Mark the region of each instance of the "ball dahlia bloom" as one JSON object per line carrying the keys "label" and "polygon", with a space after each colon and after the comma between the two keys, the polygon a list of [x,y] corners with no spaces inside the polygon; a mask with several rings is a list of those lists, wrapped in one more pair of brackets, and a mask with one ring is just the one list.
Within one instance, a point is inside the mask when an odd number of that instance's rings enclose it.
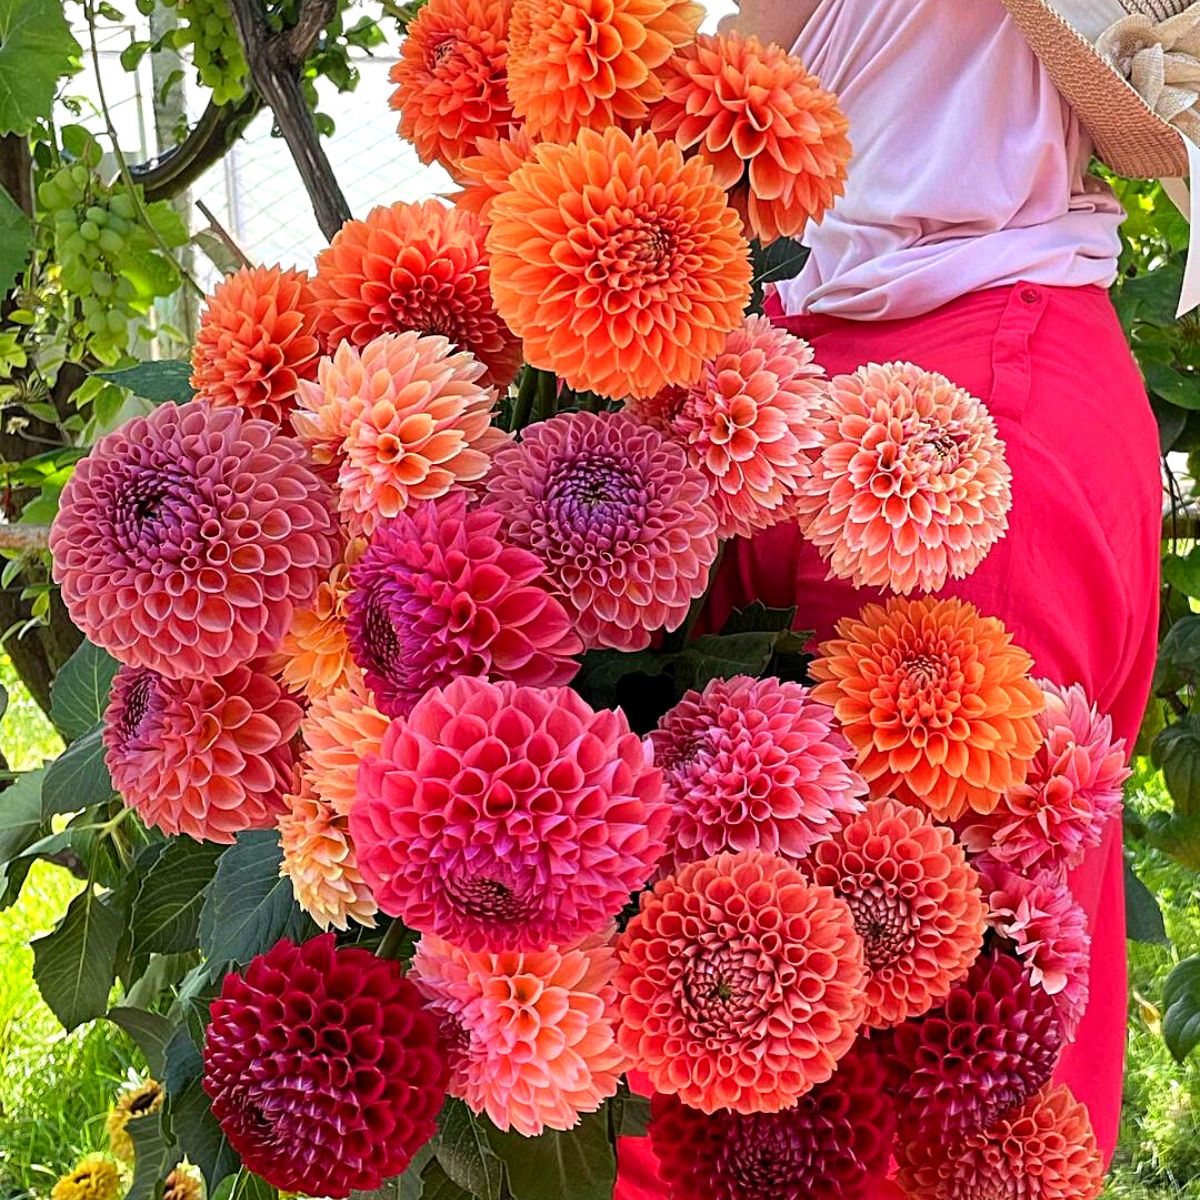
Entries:
{"label": "ball dahlia bloom", "polygon": [[956,820],[968,812],[989,813],[1008,789],[1023,782],[1043,737],[1036,718],[1045,704],[1041,690],[1029,677],[1033,659],[1015,644],[999,619],[981,616],[972,604],[956,599],[892,599],[885,605],[869,604],[857,618],[845,618],[837,624],[837,637],[822,644],[810,668],[814,698],[830,705],[858,756],[857,766],[876,796],[890,795],[928,809],[937,820]]}
{"label": "ball dahlia bloom", "polygon": [[414,146],[422,163],[439,162],[454,174],[462,157],[474,153],[479,139],[505,137],[516,125],[506,85],[507,40],[510,0],[428,0],[408,26],[398,59],[388,75],[396,87],[390,98],[390,107],[400,111],[398,133]]}
{"label": "ball dahlia bloom", "polygon": [[1037,721],[1044,737],[1024,780],[1007,789],[993,813],[963,830],[964,841],[974,852],[986,852],[1025,875],[1038,870],[1078,866],[1089,849],[1100,844],[1105,824],[1121,810],[1123,784],[1129,775],[1127,749],[1124,740],[1113,738],[1111,717],[1099,714],[1080,683],[1064,688],[1045,680],[1039,681],[1045,695],[1045,707]]}
{"label": "ball dahlia bloom", "polygon": [[796,495],[811,472],[807,451],[818,444],[813,420],[823,393],[824,370],[813,362],[813,351],[805,341],[773,326],[767,318],[753,315],[727,336],[722,352],[704,366],[699,380],[689,388],[669,388],[650,399],[632,402],[628,410],[685,447],[690,463],[708,479],[722,537],[748,536],[791,516]]}
{"label": "ball dahlia bloom", "polygon": [[374,927],[377,905],[359,870],[354,846],[349,834],[348,818],[315,792],[309,773],[303,772],[298,790],[284,798],[286,808],[277,821],[283,855],[280,874],[290,879],[296,901],[321,929],[335,928],[345,930],[351,920],[368,927]]}
{"label": "ball dahlia bloom", "polygon": [[1104,1165],[1085,1107],[1063,1086],[1045,1088],[987,1130],[958,1138],[933,1137],[908,1143],[901,1154],[898,1181],[906,1196],[917,1200],[983,1200],[995,1197],[1018,1200],[1095,1200],[1103,1191]]}
{"label": "ball dahlia bloom", "polygon": [[247,415],[284,425],[295,403],[300,380],[315,377],[321,346],[316,334],[317,313],[311,298],[308,273],[276,267],[244,267],[221,281],[213,291],[201,316],[192,354],[192,385],[198,396],[216,406],[241,407]]}
{"label": "ball dahlia bloom", "polygon": [[312,701],[300,727],[306,776],[317,796],[342,816],[348,816],[357,794],[356,781],[360,763],[367,757],[378,753],[389,724],[389,718],[378,709],[374,696],[362,683],[338,688]]}
{"label": "ball dahlia bloom", "polygon": [[362,762],[350,824],[362,871],[383,910],[423,933],[433,933],[472,951],[532,950],[549,945],[566,945],[607,925],[646,881],[662,853],[669,809],[663,797],[661,772],[649,764],[647,751],[620,711],[595,711],[568,688],[533,688],[465,676],[428,693],[406,717],[391,723],[378,754]]}
{"label": "ball dahlia bloom", "polygon": [[663,96],[653,108],[650,127],[657,135],[673,137],[682,148],[710,162],[720,185],[730,191],[752,234],[765,245],[781,237],[799,237],[810,219],[818,222],[844,190],[851,150],[848,121],[833,94],[822,89],[800,60],[777,45],[734,34],[721,35],[700,34],[692,44],[677,49],[661,70]]}
{"label": "ball dahlia bloom", "polygon": [[785,860],[757,851],[747,851],[689,864],[642,895],[640,910],[618,939],[619,1044],[656,1088],[705,1113],[727,1108],[740,1113],[777,1112],[790,1107],[815,1085],[825,1082],[854,1041],[862,1021],[865,972],[862,942],[846,904],[827,889],[811,885]]}
{"label": "ball dahlia bloom", "polygon": [[811,699],[808,689],[798,684],[740,676],[729,680],[713,679],[702,692],[688,691],[650,735],[656,764],[663,768],[667,797],[674,809],[664,868],[669,871],[720,852],[759,849],[799,863],[819,841],[836,833],[841,816],[860,812],[867,785],[851,766],[855,753],[835,727],[832,709]]}
{"label": "ball dahlia bloom", "polygon": [[391,519],[415,503],[440,497],[457,484],[480,480],[488,470],[491,451],[508,439],[491,425],[496,394],[481,382],[484,367],[469,354],[454,351],[445,337],[409,333],[380,335],[360,350],[345,342],[320,365],[318,382],[305,385],[293,424],[317,464],[337,476],[339,511],[352,531],[370,536],[382,521]]}
{"label": "ball dahlia bloom", "polygon": [[404,715],[432,688],[464,675],[506,679],[529,686],[557,686],[569,683],[579,666],[573,657],[583,649],[567,611],[551,591],[545,566],[535,553],[500,539],[501,514],[481,509],[469,510],[462,491],[417,507],[378,527],[368,550],[352,571],[347,624],[352,652],[380,709],[392,716]]}
{"label": "ball dahlia bloom", "polygon": [[1018,961],[1001,953],[981,954],[964,981],[955,986],[940,1009],[896,1027],[891,1034],[891,1059],[897,1078],[896,1099],[905,1140],[938,1140],[984,1130],[1027,1101],[1051,1078],[1064,1042],[1054,999],[1034,984]]}
{"label": "ball dahlia bloom", "polygon": [[1011,473],[993,419],[980,401],[942,376],[906,363],[866,366],[832,380],[813,427],[818,447],[809,478],[801,485],[796,510],[802,532],[829,564],[830,576],[849,580],[856,586],[886,588],[899,593],[940,591],[947,581],[971,574],[1006,530],[1011,503]]}
{"label": "ball dahlia bloom", "polygon": [[864,945],[867,968],[865,1024],[881,1028],[897,1025],[940,1004],[967,973],[982,947],[985,921],[979,878],[947,828],[933,824],[926,813],[888,797],[872,801],[862,815],[848,819],[832,838],[815,846],[804,870],[815,883],[829,888],[847,902]]}
{"label": "ball dahlia bloom", "polygon": [[738,325],[750,294],[749,245],[741,234],[739,219],[705,162],[686,160],[675,143],[660,144],[649,132],[630,136],[613,127],[601,132],[584,130],[571,145],[538,145],[531,161],[513,173],[508,189],[491,203],[487,241],[496,309],[523,342],[527,362],[560,375],[573,388],[615,398],[651,396],[666,386],[689,386],[699,377],[703,363],[720,353],[727,333]]}
{"label": "ball dahlia bloom", "polygon": [[605,5],[582,0],[514,0],[509,30],[508,89],[516,113],[532,136],[542,141],[567,143],[582,129],[602,131],[611,126],[639,127],[648,115],[648,105],[663,95],[660,71],[674,50],[692,41],[705,12],[703,6],[690,0],[613,0]]}
{"label": "ball dahlia bloom", "polygon": [[205,1034],[203,1086],[218,1124],[245,1167],[279,1190],[341,1199],[356,1190],[369,1190],[405,1170],[414,1153],[433,1136],[449,1073],[437,1023],[398,964],[356,947],[338,947],[332,932],[297,945],[286,939],[252,960],[242,973],[227,973]]}
{"label": "ball dahlia bloom", "polygon": [[894,1111],[882,1088],[883,1068],[874,1051],[861,1040],[842,1058],[832,1079],[813,1088],[791,1107],[780,1112],[743,1114],[722,1109],[707,1115],[681,1103],[676,1096],[654,1095],[648,1132],[670,1200],[869,1200],[886,1174],[894,1136]]}
{"label": "ball dahlia bloom", "polygon": [[50,1191],[50,1200],[118,1200],[123,1190],[122,1176],[117,1164],[98,1152],[85,1156],[69,1171],[57,1180]]}
{"label": "ball dahlia bloom", "polygon": [[312,288],[319,312],[319,330],[330,353],[344,340],[360,348],[381,334],[410,331],[444,336],[457,350],[470,353],[486,367],[485,382],[502,390],[510,383],[522,361],[521,344],[497,314],[489,288],[489,271],[481,226],[473,213],[430,200],[375,207],[364,220],[346,221],[329,246],[318,254]]}
{"label": "ball dahlia bloom", "polygon": [[173,680],[143,667],[121,667],[113,681],[110,702],[104,716],[105,759],[114,786],[145,823],[171,835],[184,833],[198,840],[230,844],[241,830],[272,827],[294,782],[295,738],[302,716],[302,706],[269,675],[261,662],[239,667],[215,679]]}
{"label": "ball dahlia bloom", "polygon": [[476,214],[485,228],[490,222],[490,209],[496,197],[508,190],[511,178],[516,170],[534,157],[534,142],[519,125],[502,138],[479,138],[474,151],[459,162],[457,176],[462,189],[451,196],[456,205]]}
{"label": "ball dahlia bloom", "polygon": [[304,463],[302,447],[264,421],[248,419],[238,408],[216,408],[195,400],[181,407],[167,402],[102,438],[76,467],[63,492],[50,537],[54,576],[72,619],[90,639],[127,665],[146,667],[173,679],[219,676],[278,646],[297,607],[307,606],[338,555],[339,543],[328,491]]}
{"label": "ball dahlia bloom", "polygon": [[716,521],[703,477],[688,464],[681,448],[627,414],[572,412],[528,428],[521,443],[498,451],[485,484],[484,506],[501,515],[504,540],[538,555],[561,597],[586,648],[642,649],[650,644],[652,630],[679,628],[693,601],[704,593],[717,552]]}
{"label": "ball dahlia bloom", "polygon": [[441,1017],[450,1052],[450,1093],[464,1100],[473,1112],[485,1114],[494,1125],[532,1138],[547,1129],[566,1130],[576,1125],[581,1114],[595,1112],[615,1092],[627,1059],[616,1045],[613,1030],[615,991],[612,981],[617,965],[609,930],[588,937],[571,946],[520,952],[470,953],[430,934],[421,938],[415,953],[410,976],[431,1009]]}

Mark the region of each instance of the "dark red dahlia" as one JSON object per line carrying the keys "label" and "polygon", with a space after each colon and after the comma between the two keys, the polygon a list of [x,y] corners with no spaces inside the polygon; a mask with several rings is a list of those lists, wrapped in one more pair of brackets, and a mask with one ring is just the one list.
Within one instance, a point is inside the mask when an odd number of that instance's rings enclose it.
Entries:
{"label": "dark red dahlia", "polygon": [[205,1041],[203,1085],[219,1125],[245,1166],[281,1190],[341,1199],[354,1190],[369,1190],[405,1170],[415,1151],[432,1137],[446,1092],[448,1070],[436,1020],[396,963],[355,947],[337,947],[334,934],[325,934],[298,946],[286,939],[251,961],[242,974],[226,974],[220,997],[213,1002]]}

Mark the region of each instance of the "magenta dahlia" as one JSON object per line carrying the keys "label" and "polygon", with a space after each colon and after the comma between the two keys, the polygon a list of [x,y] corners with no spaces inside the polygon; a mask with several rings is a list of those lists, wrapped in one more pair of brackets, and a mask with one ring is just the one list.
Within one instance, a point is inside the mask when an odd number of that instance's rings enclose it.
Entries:
{"label": "magenta dahlia", "polygon": [[370,1190],[405,1170],[414,1153],[433,1136],[446,1091],[448,1070],[437,1021],[396,963],[355,947],[338,947],[332,932],[298,945],[286,939],[250,962],[243,972],[226,974],[219,997],[213,1001],[205,1037],[203,1087],[211,1099],[213,1115],[244,1165],[279,1190],[341,1199],[356,1190]]}
{"label": "magenta dahlia", "polygon": [[469,510],[462,491],[421,505],[379,526],[365,554],[352,570],[347,623],[351,651],[382,711],[391,715],[404,715],[430,689],[467,675],[509,679],[529,686],[548,686],[568,684],[578,667],[572,657],[583,649],[566,611],[549,590],[544,566],[535,554],[499,540],[500,515],[486,510]]}
{"label": "magenta dahlia", "polygon": [[184,405],[164,404],[101,439],[77,466],[65,489],[50,536],[54,575],[73,620],[88,637],[128,665],[148,667],[172,679],[220,675],[277,647],[290,626],[293,610],[308,605],[338,557],[339,544],[328,491],[305,464],[302,448],[265,421],[247,418],[239,407],[215,408],[197,400]]}
{"label": "magenta dahlia", "polygon": [[661,772],[649,764],[647,751],[620,711],[595,710],[568,688],[535,688],[465,676],[422,697],[407,717],[392,721],[378,754],[367,757],[358,771],[358,797],[351,811],[350,826],[361,870],[382,909],[423,933],[433,933],[474,952],[564,946],[605,926],[647,880],[662,853],[669,808],[663,796]]}

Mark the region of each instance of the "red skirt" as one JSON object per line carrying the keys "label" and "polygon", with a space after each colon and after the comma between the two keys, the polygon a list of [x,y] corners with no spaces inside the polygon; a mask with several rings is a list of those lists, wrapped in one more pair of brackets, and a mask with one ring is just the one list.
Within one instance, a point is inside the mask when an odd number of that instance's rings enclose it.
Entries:
{"label": "red skirt", "polygon": [[[1010,530],[973,575],[944,589],[1005,622],[1016,642],[1033,654],[1037,674],[1062,684],[1081,683],[1132,750],[1148,694],[1157,646],[1161,503],[1158,435],[1145,389],[1107,295],[1098,288],[1057,288],[1022,284],[973,294],[916,319],[866,323],[819,316],[786,318],[767,310],[777,324],[808,340],[829,376],[851,372],[869,362],[909,361],[943,375],[985,401],[997,424],[1013,474]],[[1088,913],[1092,942],[1089,1004],[1074,1044],[1063,1055],[1057,1075],[1086,1104],[1107,1159],[1117,1140],[1127,1015],[1123,866],[1120,822],[1110,821],[1103,842],[1071,876],[1072,889]],[[772,607],[798,606],[797,626],[828,637],[836,621],[883,595],[826,579],[826,565],[791,525],[728,546],[704,625],[718,629],[730,611],[757,598]],[[647,1138],[622,1140],[616,1200],[660,1200],[664,1196]]]}

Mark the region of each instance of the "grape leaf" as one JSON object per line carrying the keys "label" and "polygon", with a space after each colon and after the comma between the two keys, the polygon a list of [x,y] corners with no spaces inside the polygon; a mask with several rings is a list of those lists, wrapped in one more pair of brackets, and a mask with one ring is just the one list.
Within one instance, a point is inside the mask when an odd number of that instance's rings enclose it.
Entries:
{"label": "grape leaf", "polygon": [[65,17],[61,0],[0,0],[0,134],[14,133],[24,135],[30,133],[37,121],[51,114],[57,79],[71,70],[79,49]]}

